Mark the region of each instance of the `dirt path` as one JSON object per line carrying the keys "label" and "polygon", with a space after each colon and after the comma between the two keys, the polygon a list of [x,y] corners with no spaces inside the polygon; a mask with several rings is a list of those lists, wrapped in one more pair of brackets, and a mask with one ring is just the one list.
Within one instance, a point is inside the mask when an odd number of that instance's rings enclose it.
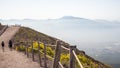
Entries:
{"label": "dirt path", "polygon": [[[0,68],[40,68],[39,64],[35,62],[31,61],[33,60],[28,58],[22,53],[18,52],[14,50],[10,51],[8,47],[8,40],[12,38],[17,31],[18,31],[20,27],[11,27],[7,28],[7,29],[0,37]],[[2,40],[5,41],[5,52],[2,51],[1,46],[1,42]]]}

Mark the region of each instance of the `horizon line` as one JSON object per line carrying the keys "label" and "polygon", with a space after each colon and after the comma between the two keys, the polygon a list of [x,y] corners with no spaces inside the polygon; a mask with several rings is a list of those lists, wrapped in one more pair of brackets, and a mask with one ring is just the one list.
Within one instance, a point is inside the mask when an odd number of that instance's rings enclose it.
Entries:
{"label": "horizon line", "polygon": [[61,19],[65,17],[69,17],[78,18],[91,20],[99,20],[112,21],[119,21],[120,22],[119,20],[114,20],[102,19],[94,19],[81,17],[77,16],[67,15],[65,16],[64,16],[53,18],[45,18],[41,19],[31,18],[20,18],[22,19],[15,18],[17,19],[13,18],[5,18],[7,19],[3,18],[0,18],[0,20],[28,20],[26,19],[31,20],[48,20]]}

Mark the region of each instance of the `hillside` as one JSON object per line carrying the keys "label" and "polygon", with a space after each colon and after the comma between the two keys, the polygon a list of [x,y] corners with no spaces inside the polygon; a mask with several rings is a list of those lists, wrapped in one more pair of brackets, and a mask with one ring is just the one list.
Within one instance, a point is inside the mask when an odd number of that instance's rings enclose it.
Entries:
{"label": "hillside", "polygon": [[47,43],[54,44],[55,44],[55,41],[56,39],[46,35],[42,33],[40,33],[36,31],[29,28],[23,27],[21,27],[19,31],[14,37],[13,40],[14,38],[14,42],[24,41],[29,40],[27,41],[35,40],[44,41],[45,40],[49,42]]}
{"label": "hillside", "polygon": [[[38,41],[38,40],[42,42],[45,41],[47,41],[48,44],[54,45],[57,39],[44,34],[36,31],[30,28],[25,27],[21,27],[14,37],[11,39],[15,42],[14,43],[22,42],[31,41]],[[81,62],[82,60],[83,62],[82,61],[83,65],[89,67],[90,63],[96,64],[94,65],[101,68],[111,68],[111,67],[101,62],[96,60],[89,56],[84,53],[86,52],[77,49],[77,54],[78,54],[82,56],[84,56],[84,58],[81,58]],[[68,48],[69,46],[69,44],[64,42],[65,41],[61,41],[63,42],[63,47],[64,46]],[[86,63],[83,63],[84,62]]]}

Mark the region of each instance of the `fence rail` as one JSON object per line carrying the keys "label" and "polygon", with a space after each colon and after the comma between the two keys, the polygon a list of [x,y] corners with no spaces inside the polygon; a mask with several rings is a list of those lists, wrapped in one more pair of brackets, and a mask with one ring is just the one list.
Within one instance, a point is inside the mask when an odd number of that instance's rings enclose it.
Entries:
{"label": "fence rail", "polygon": [[74,50],[72,51],[75,57],[81,68],[83,68],[82,64],[81,63],[76,54]]}
{"label": "fence rail", "polygon": [[62,48],[69,51],[70,49],[63,46],[61,46]]}
{"label": "fence rail", "polygon": [[60,67],[63,68],[64,68],[62,64],[61,63],[60,61],[59,63]]}

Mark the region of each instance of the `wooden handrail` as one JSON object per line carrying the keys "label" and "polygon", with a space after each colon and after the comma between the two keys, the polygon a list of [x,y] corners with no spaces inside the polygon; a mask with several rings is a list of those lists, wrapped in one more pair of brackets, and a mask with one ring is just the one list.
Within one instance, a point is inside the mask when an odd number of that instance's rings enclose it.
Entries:
{"label": "wooden handrail", "polygon": [[69,51],[70,49],[63,46],[61,46],[62,48]]}
{"label": "wooden handrail", "polygon": [[75,57],[81,68],[83,68],[82,64],[81,63],[76,54],[74,50],[72,51]]}
{"label": "wooden handrail", "polygon": [[64,68],[62,64],[61,63],[60,61],[59,63],[60,67],[63,68]]}
{"label": "wooden handrail", "polygon": [[[61,46],[62,48],[69,51],[70,49],[64,46]],[[56,47],[56,45],[51,45],[47,44],[47,46],[52,46]]]}

